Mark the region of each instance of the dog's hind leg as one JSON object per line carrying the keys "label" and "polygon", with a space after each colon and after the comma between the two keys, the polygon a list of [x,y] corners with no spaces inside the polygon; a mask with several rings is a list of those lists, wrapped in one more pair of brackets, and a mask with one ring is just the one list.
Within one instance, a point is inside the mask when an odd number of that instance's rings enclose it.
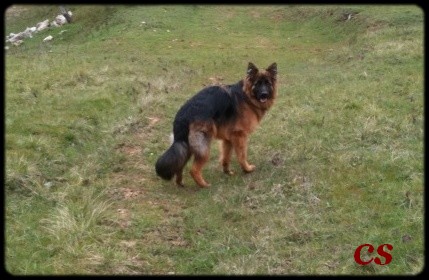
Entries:
{"label": "dog's hind leg", "polygon": [[211,186],[210,185],[210,184],[206,182],[202,176],[202,169],[204,165],[208,160],[208,155],[202,157],[195,155],[194,161],[190,172],[192,177],[199,186],[203,188]]}
{"label": "dog's hind leg", "polygon": [[184,187],[184,185],[182,181],[183,175],[182,176],[183,172],[183,169],[177,172],[176,173],[176,182],[177,186],[182,187]]}
{"label": "dog's hind leg", "polygon": [[194,156],[194,161],[190,173],[193,178],[197,184],[201,187],[209,187],[210,185],[204,179],[202,175],[202,169],[205,164],[209,159],[210,153],[210,146],[212,134],[212,129],[210,123],[204,123],[200,124],[193,124],[190,126],[190,130],[188,138],[191,151]]}

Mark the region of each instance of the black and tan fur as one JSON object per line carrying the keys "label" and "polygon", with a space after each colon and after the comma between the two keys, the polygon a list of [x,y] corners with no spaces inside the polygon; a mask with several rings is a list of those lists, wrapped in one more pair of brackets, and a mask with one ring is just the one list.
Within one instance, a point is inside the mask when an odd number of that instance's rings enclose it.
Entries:
{"label": "black and tan fur", "polygon": [[164,179],[169,180],[176,176],[176,182],[179,186],[183,186],[182,179],[183,170],[190,157],[194,156],[193,164],[190,173],[197,184],[201,187],[208,187],[209,185],[202,176],[202,168],[209,159],[210,145],[213,138],[221,139],[221,147],[220,162],[225,173],[233,174],[229,167],[233,149],[235,151],[239,164],[244,172],[252,172],[256,167],[247,161],[247,143],[249,134],[256,128],[267,111],[273,104],[277,94],[277,66],[275,62],[264,70],[260,71],[253,63],[249,63],[246,77],[235,84],[222,86],[211,86],[203,89],[185,103],[178,111],[173,124],[174,142],[166,152],[156,162],[156,173]]}

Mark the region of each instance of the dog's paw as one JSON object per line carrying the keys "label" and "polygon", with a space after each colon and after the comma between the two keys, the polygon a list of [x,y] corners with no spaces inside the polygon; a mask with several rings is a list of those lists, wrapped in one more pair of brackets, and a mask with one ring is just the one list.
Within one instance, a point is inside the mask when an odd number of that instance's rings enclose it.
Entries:
{"label": "dog's paw", "polygon": [[247,165],[249,166],[245,166],[247,167],[243,169],[245,171],[243,172],[249,173],[253,172],[255,170],[256,166],[254,165]]}
{"label": "dog's paw", "polygon": [[227,169],[229,170],[224,170],[223,172],[228,175],[232,176],[235,175],[235,172],[231,170]]}

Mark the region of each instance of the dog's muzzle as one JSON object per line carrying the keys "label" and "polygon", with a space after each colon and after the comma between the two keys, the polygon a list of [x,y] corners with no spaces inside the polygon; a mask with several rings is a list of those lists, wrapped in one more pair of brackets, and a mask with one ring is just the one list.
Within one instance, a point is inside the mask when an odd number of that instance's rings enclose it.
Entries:
{"label": "dog's muzzle", "polygon": [[261,103],[265,103],[268,99],[269,95],[268,92],[263,92],[259,94],[259,98],[258,98]]}

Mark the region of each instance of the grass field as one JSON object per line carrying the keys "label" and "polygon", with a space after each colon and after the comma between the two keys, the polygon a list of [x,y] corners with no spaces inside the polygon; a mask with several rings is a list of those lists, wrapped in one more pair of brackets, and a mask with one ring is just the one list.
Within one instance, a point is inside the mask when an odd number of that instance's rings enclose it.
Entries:
{"label": "grass field", "polygon": [[[75,16],[72,24],[38,33],[18,47],[11,46],[5,53],[5,269],[14,275],[79,274],[243,274],[341,275],[419,274],[424,267],[423,108],[423,12],[418,6],[336,6],[332,5],[318,6],[229,6],[96,6],[69,6]],[[234,83],[243,78],[249,60],[262,68],[277,61],[280,87],[277,101],[250,139],[249,160],[258,167],[252,174],[224,175],[218,163],[218,145],[213,143],[211,158],[203,172],[212,187],[200,190],[185,170],[185,188],[178,188],[156,176],[153,166],[158,156],[167,149],[175,113],[183,102],[203,87],[216,81]],[[17,33],[47,18],[51,20],[59,13],[58,6],[13,6],[5,12],[5,31]],[[353,257],[356,248],[364,243],[393,245],[391,264],[358,266]],[[55,37],[51,42],[41,42],[48,35]],[[232,167],[238,171],[239,167],[234,158]]]}

